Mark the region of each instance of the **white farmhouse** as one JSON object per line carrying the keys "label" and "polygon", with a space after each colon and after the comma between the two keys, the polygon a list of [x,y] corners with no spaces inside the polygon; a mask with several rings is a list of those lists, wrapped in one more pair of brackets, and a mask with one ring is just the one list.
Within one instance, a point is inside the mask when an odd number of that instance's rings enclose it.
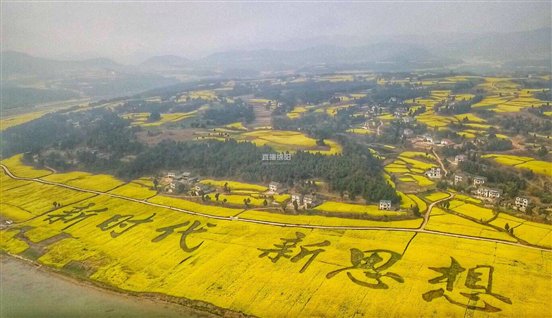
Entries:
{"label": "white farmhouse", "polygon": [[426,176],[431,179],[440,179],[441,177],[441,169],[438,167],[432,167],[431,169],[425,172]]}
{"label": "white farmhouse", "polygon": [[390,200],[380,200],[379,203],[379,210],[391,210],[392,204]]}
{"label": "white farmhouse", "polygon": [[528,198],[524,197],[516,197],[515,200],[515,206],[519,209],[523,211],[525,211],[527,208],[530,202],[530,201]]}
{"label": "white farmhouse", "polygon": [[479,176],[475,176],[473,180],[473,184],[474,186],[478,186],[482,185],[486,183],[487,179],[486,177]]}
{"label": "white farmhouse", "polygon": [[276,182],[270,182],[269,185],[269,190],[276,193],[278,192],[278,190],[282,188],[282,185],[280,183]]}

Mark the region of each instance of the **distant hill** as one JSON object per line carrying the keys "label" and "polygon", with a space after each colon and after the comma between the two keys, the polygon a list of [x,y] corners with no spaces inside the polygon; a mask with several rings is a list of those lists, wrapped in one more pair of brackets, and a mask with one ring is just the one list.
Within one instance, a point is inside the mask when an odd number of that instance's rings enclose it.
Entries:
{"label": "distant hill", "polygon": [[186,58],[174,55],[165,55],[161,56],[155,56],[148,59],[138,65],[140,68],[147,69],[169,69],[187,66],[189,66],[191,61]]}
{"label": "distant hill", "polygon": [[[431,66],[454,64],[474,59],[500,63],[526,61],[550,61],[552,54],[552,28],[543,28],[535,30],[519,32],[478,34],[444,34],[417,36],[392,36],[385,39],[380,37],[378,42],[359,46],[351,46],[333,45],[331,41],[327,44],[292,50],[277,49],[278,45],[270,44],[271,49],[264,49],[229,51],[212,54],[194,63],[207,67],[254,69],[281,69],[299,67],[307,67],[320,64],[331,65],[353,65],[357,66],[368,65],[389,65],[418,66],[422,65]],[[362,39],[351,38],[355,43],[359,43]],[[288,48],[288,44],[281,46]]]}
{"label": "distant hill", "polygon": [[106,58],[89,59],[80,61],[65,61],[36,57],[24,53],[12,51],[2,52],[1,60],[2,58],[3,75],[22,74],[40,76],[51,76],[69,72],[74,72],[96,70],[107,70],[105,69],[119,70],[124,68],[124,66]]}
{"label": "distant hill", "polygon": [[[65,61],[36,57],[23,53],[11,51],[6,51],[1,54],[2,64],[2,105],[5,109],[31,106],[53,101],[61,101],[79,97],[104,98],[109,98],[129,95],[156,88],[179,83],[176,79],[163,76],[161,71],[160,73],[143,71],[134,66],[123,65],[106,58],[98,58],[75,61]],[[37,87],[28,87],[27,82],[33,82],[42,84]]]}
{"label": "distant hill", "polygon": [[250,68],[256,69],[271,68],[281,69],[295,67],[303,67],[311,65],[324,64],[328,65],[335,64],[383,63],[395,62],[426,61],[439,59],[434,54],[423,48],[413,44],[391,43],[378,43],[369,45],[357,47],[342,47],[330,45],[324,45],[298,50],[275,50],[269,49],[245,51],[231,51],[212,54],[196,62],[198,65],[210,65],[214,67],[237,68],[245,69]]}

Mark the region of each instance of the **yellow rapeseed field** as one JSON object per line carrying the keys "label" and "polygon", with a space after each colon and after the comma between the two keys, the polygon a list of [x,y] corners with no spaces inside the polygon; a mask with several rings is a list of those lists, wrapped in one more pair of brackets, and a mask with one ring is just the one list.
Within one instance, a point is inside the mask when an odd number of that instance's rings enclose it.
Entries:
{"label": "yellow rapeseed field", "polygon": [[0,119],[0,131],[28,122],[41,117],[49,111],[36,111],[38,112],[34,112],[18,115],[12,116]]}
{"label": "yellow rapeseed field", "polygon": [[481,157],[487,158],[491,158],[497,162],[506,165],[515,166],[513,167],[527,169],[532,171],[535,173],[544,175],[552,177],[552,163],[544,161],[536,160],[531,157],[510,155],[498,154],[488,154]]}
{"label": "yellow rapeseed field", "polygon": [[341,202],[327,201],[314,208],[314,210],[324,211],[329,212],[348,213],[361,214],[365,214],[373,216],[383,216],[385,215],[390,216],[394,216],[403,215],[405,212],[379,210],[378,205],[373,204],[369,205],[353,204]]}
{"label": "yellow rapeseed field", "polygon": [[164,113],[160,114],[162,119],[155,121],[149,121],[150,113],[129,113],[122,116],[122,117],[131,121],[131,125],[136,125],[145,127],[149,127],[158,126],[168,123],[172,123],[180,121],[185,119],[190,118],[196,115],[197,111],[191,111],[193,112],[181,113]]}
{"label": "yellow rapeseed field", "polygon": [[22,156],[23,155],[19,154],[5,159],[0,162],[7,167],[10,171],[20,177],[31,178],[35,178],[42,177],[47,175],[52,174],[52,171],[44,169],[37,169],[33,167],[26,165],[22,163]]}
{"label": "yellow rapeseed field", "polygon": [[60,173],[53,174],[43,177],[42,180],[43,180],[66,184],[72,186],[88,189],[100,191],[108,191],[124,184],[124,182],[115,178],[110,175],[102,174],[94,175],[86,172],[74,171],[76,172]]}
{"label": "yellow rapeseed field", "polygon": [[278,151],[288,151],[293,152],[299,150],[306,150],[315,153],[319,153],[328,155],[337,154],[342,151],[341,146],[336,142],[332,140],[324,140],[329,149],[317,149],[316,140],[305,135],[299,132],[289,131],[267,130],[256,130],[249,132],[243,133],[241,139],[250,141],[258,146],[268,145]]}
{"label": "yellow rapeseed field", "polygon": [[[442,233],[413,232],[422,223],[422,219],[386,222],[307,215],[282,214],[205,205],[171,197],[156,196],[144,203],[110,197],[107,193],[77,199],[76,191],[32,181],[14,181],[3,175],[0,186],[2,198],[10,198],[9,203],[27,211],[34,218],[24,219],[0,231],[0,251],[34,258],[45,266],[68,270],[81,265],[83,278],[128,291],[157,293],[200,301],[250,315],[268,317],[369,317],[373,316],[424,317],[540,317],[549,311],[549,301],[552,297],[552,254],[551,250],[504,244],[499,241],[514,242],[507,234],[435,208],[426,228]],[[508,223],[515,227],[514,235],[542,246],[551,238],[552,227],[501,214],[491,224]],[[226,220],[193,215],[146,202],[166,205],[219,216],[238,216]],[[54,209],[45,208],[63,195],[74,200]],[[350,226],[354,228],[313,228],[309,226]],[[405,194],[414,203],[420,204],[420,198]],[[448,233],[471,236],[463,238],[444,235]],[[259,219],[277,224],[259,224]],[[378,227],[369,229],[354,229],[363,226]]]}
{"label": "yellow rapeseed field", "polygon": [[[72,225],[63,221],[48,223],[43,217],[24,223],[32,229],[23,235],[36,241],[64,232],[73,236],[53,242],[37,260],[44,265],[60,268],[79,262],[88,269],[90,279],[125,290],[140,292],[153,292],[205,301],[221,307],[259,316],[280,317],[284,311],[288,317],[329,315],[336,317],[347,317],[357,314],[369,315],[373,313],[424,316],[435,314],[447,316],[462,316],[466,311],[463,294],[474,290],[468,282],[475,273],[492,275],[492,287],[487,280],[480,280],[479,285],[487,286],[493,294],[481,294],[482,300],[471,304],[485,309],[483,300],[492,307],[497,316],[525,316],[548,309],[551,253],[492,243],[427,234],[380,231],[340,231],[285,228],[234,221],[211,220],[122,200],[98,197],[78,204],[95,203],[94,209],[107,209]],[[11,253],[23,253],[26,245],[14,236],[18,228],[2,231],[0,247]],[[448,280],[435,279],[443,275],[437,268],[463,268],[448,279],[453,287],[444,294],[460,303],[455,303],[433,291],[446,287]],[[283,240],[291,244],[285,257],[278,257],[278,246]],[[531,294],[525,293],[522,277],[532,282]],[[317,250],[317,254],[301,254],[300,245],[308,251]],[[473,310],[475,316],[486,316],[491,313]],[[31,232],[45,227],[51,231]]]}
{"label": "yellow rapeseed field", "polygon": [[223,187],[226,183],[228,187],[229,187],[231,191],[240,190],[251,190],[261,192],[267,191],[269,189],[265,186],[255,184],[245,183],[235,181],[227,180],[218,180],[208,179],[204,179],[200,181],[201,183],[208,184],[219,187]]}
{"label": "yellow rapeseed field", "polygon": [[430,219],[426,227],[426,229],[435,231],[469,235],[479,237],[483,237],[515,242],[516,240],[505,232],[499,231],[491,227],[483,225],[455,215],[446,212],[438,208],[433,208]]}

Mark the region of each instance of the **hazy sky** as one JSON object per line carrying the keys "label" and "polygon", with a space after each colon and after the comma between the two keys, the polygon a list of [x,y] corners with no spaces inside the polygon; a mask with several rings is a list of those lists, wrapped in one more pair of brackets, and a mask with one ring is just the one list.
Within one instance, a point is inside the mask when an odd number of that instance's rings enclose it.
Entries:
{"label": "hazy sky", "polygon": [[363,3],[325,2],[285,2],[281,3],[267,2],[256,3],[236,2],[165,2],[161,3],[145,2],[2,2],[1,33],[2,49],[23,51],[37,56],[84,58],[96,56],[107,56],[124,62],[154,54],[175,54],[193,58],[226,49],[257,47],[256,43],[282,42],[290,40],[342,35],[368,38],[404,34],[426,34],[448,32],[473,33],[519,31],[551,26],[551,2],[449,2],[367,2]]}

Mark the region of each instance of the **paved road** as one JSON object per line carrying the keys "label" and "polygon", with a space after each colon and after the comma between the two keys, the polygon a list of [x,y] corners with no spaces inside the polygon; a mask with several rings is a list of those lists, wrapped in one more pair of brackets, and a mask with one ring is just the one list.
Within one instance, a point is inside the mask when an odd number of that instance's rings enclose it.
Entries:
{"label": "paved road", "polygon": [[384,227],[372,226],[342,226],[320,225],[286,223],[243,218],[231,216],[221,216],[191,211],[166,205],[154,203],[139,199],[124,196],[111,193],[81,188],[65,184],[34,178],[17,177],[4,165],[0,163],[0,166],[10,178],[18,180],[29,181],[56,186],[83,192],[107,196],[138,203],[172,210],[192,215],[204,217],[218,220],[233,221],[250,223],[273,226],[297,228],[314,229],[345,230],[378,230],[404,232],[421,233],[481,241],[503,244],[545,251],[550,251],[552,249],[527,245],[517,242],[513,242],[481,237],[428,230],[425,229],[426,224],[428,223],[431,211],[436,204],[450,199],[454,196],[451,193],[449,197],[437,201],[430,204],[425,213],[423,223],[417,228]]}

